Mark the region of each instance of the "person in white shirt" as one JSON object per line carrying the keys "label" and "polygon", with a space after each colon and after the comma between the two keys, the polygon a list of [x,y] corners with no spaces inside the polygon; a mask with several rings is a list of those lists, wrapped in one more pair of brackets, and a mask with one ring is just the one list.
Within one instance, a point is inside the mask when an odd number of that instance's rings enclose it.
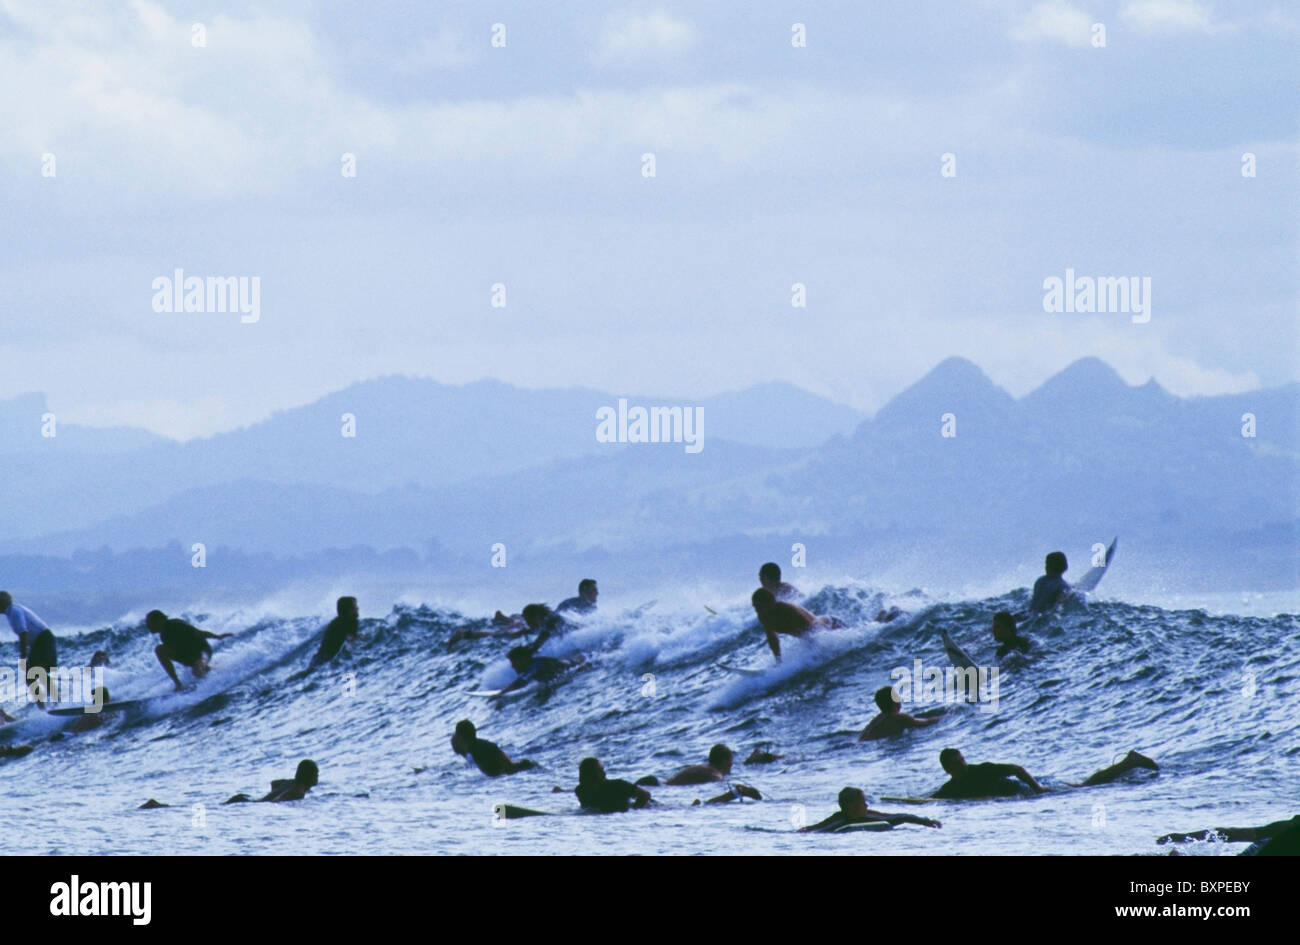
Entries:
{"label": "person in white shirt", "polygon": [[[32,680],[31,670],[39,667],[44,670],[44,678],[48,680],[50,668],[57,665],[57,647],[55,637],[45,622],[30,609],[14,602],[11,594],[7,591],[0,591],[0,614],[7,616],[10,626],[18,637],[20,659],[27,659],[28,676],[26,682]],[[32,683],[32,691],[37,702],[43,706],[47,698],[46,685],[42,684],[39,676]]]}

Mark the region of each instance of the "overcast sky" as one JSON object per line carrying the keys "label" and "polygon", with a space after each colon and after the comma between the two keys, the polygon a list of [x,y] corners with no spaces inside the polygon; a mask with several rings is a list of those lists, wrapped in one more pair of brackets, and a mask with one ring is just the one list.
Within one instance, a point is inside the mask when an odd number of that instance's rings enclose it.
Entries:
{"label": "overcast sky", "polygon": [[[453,384],[489,377],[533,388],[581,384],[626,394],[697,396],[779,378],[871,412],[947,355],[968,356],[1017,396],[1083,355],[1102,356],[1133,384],[1152,377],[1180,395],[1238,391],[1300,379],[1297,300],[1297,91],[1300,14],[1292,4],[1165,0],[889,3],[245,3],[0,1],[0,398],[40,389],[65,422],[127,423],[183,438],[228,429],[381,373],[420,374]],[[260,277],[262,317],[253,325],[227,313],[155,313],[151,281],[179,267],[188,275]],[[1150,323],[1121,314],[1044,313],[1044,278],[1081,274],[1152,278]],[[807,308],[790,306],[793,283],[807,284]],[[506,284],[506,308],[490,306],[492,284]],[[807,48],[791,46],[793,23],[806,24]],[[1243,153],[1256,155],[1257,177],[1242,177]],[[342,176],[342,154],[356,155],[356,178]],[[956,177],[940,175],[943,154],[956,155]],[[642,176],[642,154],[656,155],[656,177]],[[492,47],[493,24],[505,24],[505,47]],[[1105,24],[1105,48],[1094,47],[1094,23]]]}

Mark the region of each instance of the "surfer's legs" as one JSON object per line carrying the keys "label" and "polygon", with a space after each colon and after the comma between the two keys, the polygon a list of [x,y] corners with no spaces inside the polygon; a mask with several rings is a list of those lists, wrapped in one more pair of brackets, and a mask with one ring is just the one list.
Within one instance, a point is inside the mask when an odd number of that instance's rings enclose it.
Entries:
{"label": "surfer's legs", "polygon": [[1125,774],[1129,771],[1138,768],[1143,768],[1151,770],[1158,770],[1158,765],[1151,759],[1132,749],[1119,763],[1097,771],[1084,782],[1082,786],[1093,786],[1112,782]]}
{"label": "surfer's legs", "polygon": [[159,644],[155,649],[155,653],[157,658],[167,674],[173,681],[177,690],[180,691],[183,687],[179,679],[174,666],[172,662],[173,656],[168,646],[164,644]]}
{"label": "surfer's legs", "polygon": [[210,670],[210,666],[206,654],[202,654],[195,663],[190,666],[193,676],[197,679],[202,678],[207,675]]}

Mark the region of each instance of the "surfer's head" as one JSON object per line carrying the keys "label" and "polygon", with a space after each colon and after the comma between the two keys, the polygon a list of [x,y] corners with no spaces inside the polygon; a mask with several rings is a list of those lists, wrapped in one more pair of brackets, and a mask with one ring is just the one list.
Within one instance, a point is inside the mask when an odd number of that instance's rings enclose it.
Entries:
{"label": "surfer's head", "polygon": [[0,613],[6,613],[13,602],[11,594],[7,591],[0,591]]}
{"label": "surfer's head", "polygon": [[853,787],[845,787],[838,793],[838,801],[841,812],[851,818],[861,818],[866,816],[868,807],[864,793],[861,789]]}
{"label": "surfer's head", "polygon": [[760,583],[763,587],[768,588],[778,585],[781,581],[781,571],[779,565],[773,562],[768,562],[761,566],[759,572],[759,577]]}
{"label": "surfer's head", "polygon": [[453,744],[458,740],[464,743],[472,742],[476,737],[476,727],[469,719],[464,719],[457,723],[453,740]]}
{"label": "surfer's head", "polygon": [[317,784],[319,772],[317,764],[313,761],[309,759],[301,761],[297,767],[295,774],[294,781],[302,786],[310,788]]}
{"label": "surfer's head", "polygon": [[726,745],[720,744],[716,744],[711,749],[708,756],[708,764],[725,775],[730,772],[733,762],[733,753]]}
{"label": "surfer's head", "polygon": [[940,763],[944,770],[949,774],[953,776],[959,775],[965,772],[967,768],[967,763],[961,753],[957,749],[951,748],[944,748],[940,754]]}
{"label": "surfer's head", "polygon": [[586,757],[579,765],[579,781],[582,785],[603,783],[606,779],[606,773],[599,759],[592,757]]}
{"label": "surfer's head", "polygon": [[874,700],[881,713],[886,714],[893,714],[899,712],[900,706],[896,693],[892,687],[882,687],[875,692],[874,696]]}
{"label": "surfer's head", "polygon": [[168,618],[161,610],[152,610],[146,615],[145,622],[147,628],[154,633],[159,633],[166,625]]}
{"label": "surfer's head", "polygon": [[595,579],[586,578],[579,582],[578,589],[578,593],[581,598],[588,601],[595,602],[598,596],[598,592],[597,583]]}
{"label": "surfer's head", "polygon": [[553,614],[547,605],[540,603],[532,603],[525,606],[522,611],[522,615],[529,628],[536,630]]}
{"label": "surfer's head", "polygon": [[993,616],[992,630],[995,640],[1000,642],[1011,638],[1016,632],[1016,625],[1014,617],[1010,612],[1000,611]]}
{"label": "surfer's head", "polygon": [[532,652],[530,648],[526,646],[520,646],[511,649],[507,655],[509,662],[516,672],[523,672],[532,660]]}
{"label": "surfer's head", "polygon": [[336,604],[336,611],[338,616],[347,616],[355,619],[359,618],[359,609],[356,597],[352,596],[345,596],[338,598]]}
{"label": "surfer's head", "polygon": [[106,651],[102,650],[98,650],[92,655],[89,666],[92,668],[111,665],[109,657]]}
{"label": "surfer's head", "polygon": [[1059,551],[1055,551],[1046,555],[1045,564],[1045,570],[1048,575],[1060,575],[1067,571],[1068,565],[1066,557],[1064,553]]}
{"label": "surfer's head", "polygon": [[773,593],[769,590],[765,588],[760,588],[753,593],[751,601],[755,611],[761,614],[769,610],[774,607],[776,602]]}

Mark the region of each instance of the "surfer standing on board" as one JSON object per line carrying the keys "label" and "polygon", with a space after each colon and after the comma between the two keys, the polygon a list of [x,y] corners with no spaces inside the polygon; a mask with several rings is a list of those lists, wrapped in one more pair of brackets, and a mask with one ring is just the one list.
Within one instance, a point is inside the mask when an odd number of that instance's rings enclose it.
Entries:
{"label": "surfer standing on board", "polygon": [[[58,665],[55,636],[42,619],[24,605],[15,603],[9,591],[0,591],[0,613],[5,614],[18,639],[20,659],[27,659],[27,678],[21,681],[25,686],[32,678],[31,669],[44,669],[31,684],[32,695],[44,709],[47,695],[45,691],[46,684],[41,681],[42,674],[47,681],[51,667]],[[3,718],[11,720],[7,713]]]}
{"label": "surfer standing on board", "polygon": [[773,592],[765,588],[760,588],[753,593],[751,601],[759,621],[766,635],[768,643],[778,663],[781,657],[778,633],[798,637],[810,630],[824,628],[840,628],[844,625],[836,618],[815,615],[798,605],[776,600]]}
{"label": "surfer standing on board", "polygon": [[150,632],[160,634],[162,642],[155,648],[156,657],[174,683],[176,691],[184,691],[172,661],[188,666],[196,680],[205,676],[209,670],[209,660],[212,654],[210,639],[222,639],[232,636],[232,633],[216,634],[196,628],[182,620],[168,617],[161,610],[152,610],[146,616],[146,625]]}

